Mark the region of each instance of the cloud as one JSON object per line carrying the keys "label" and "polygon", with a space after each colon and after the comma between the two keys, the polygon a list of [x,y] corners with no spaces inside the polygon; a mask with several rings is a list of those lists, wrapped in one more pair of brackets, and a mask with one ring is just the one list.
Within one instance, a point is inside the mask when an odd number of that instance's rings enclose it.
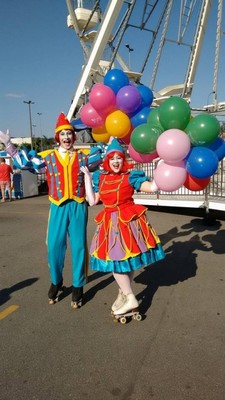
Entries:
{"label": "cloud", "polygon": [[22,94],[12,93],[8,93],[7,92],[6,97],[14,98],[19,99],[17,98],[22,98],[25,96]]}

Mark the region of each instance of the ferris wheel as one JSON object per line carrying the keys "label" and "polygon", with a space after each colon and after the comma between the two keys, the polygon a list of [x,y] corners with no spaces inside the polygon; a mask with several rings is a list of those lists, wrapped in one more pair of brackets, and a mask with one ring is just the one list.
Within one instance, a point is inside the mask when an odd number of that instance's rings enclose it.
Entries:
{"label": "ferris wheel", "polygon": [[[84,56],[84,64],[78,85],[75,89],[74,94],[67,117],[71,120],[77,116],[82,105],[86,103],[88,94],[94,83],[102,81],[107,71],[112,68],[120,68],[127,74],[130,80],[136,83],[143,83],[143,79],[148,79],[148,85],[154,93],[154,106],[158,106],[167,98],[174,95],[182,97],[191,103],[191,98],[208,22],[212,8],[212,0],[183,0],[179,1],[169,0],[95,0],[66,0],[68,11],[67,26],[73,30],[82,47]],[[222,29],[222,22],[223,0],[216,0],[217,9],[215,35],[215,45],[212,88],[213,104],[204,106],[206,112],[219,113],[225,111],[225,102],[218,102],[217,93],[221,38],[224,33]],[[179,55],[175,60],[179,62],[182,47],[186,58],[185,70],[182,75],[170,78],[163,88],[157,89],[157,80],[161,66],[170,63],[172,71],[173,57],[168,51],[168,46],[175,46]],[[135,58],[135,62],[131,63],[131,58]],[[168,54],[165,60],[164,53]],[[165,75],[169,75],[167,70]]]}

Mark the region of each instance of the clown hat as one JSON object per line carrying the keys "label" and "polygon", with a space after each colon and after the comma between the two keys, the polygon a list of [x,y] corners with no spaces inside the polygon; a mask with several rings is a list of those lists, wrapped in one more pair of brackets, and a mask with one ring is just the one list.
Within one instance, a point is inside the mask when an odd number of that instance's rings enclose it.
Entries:
{"label": "clown hat", "polygon": [[115,152],[125,154],[125,152],[122,146],[121,146],[116,138],[113,138],[112,142],[108,145],[107,149],[106,154],[107,155],[113,152]]}
{"label": "clown hat", "polygon": [[57,133],[63,130],[69,130],[74,131],[74,127],[71,125],[69,121],[64,114],[65,113],[61,113],[59,116],[56,124],[55,133]]}

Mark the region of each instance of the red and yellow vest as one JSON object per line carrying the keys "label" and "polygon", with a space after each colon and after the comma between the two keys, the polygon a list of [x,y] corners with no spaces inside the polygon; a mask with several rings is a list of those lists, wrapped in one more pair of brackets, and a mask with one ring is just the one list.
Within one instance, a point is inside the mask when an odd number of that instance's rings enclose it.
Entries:
{"label": "red and yellow vest", "polygon": [[74,152],[71,159],[68,153],[64,159],[63,159],[57,150],[49,150],[41,154],[45,162],[47,169],[47,177],[49,200],[53,203],[57,205],[61,204],[65,201],[71,199],[81,203],[85,200],[84,174],[80,171],[80,167],[86,165],[86,155],[79,150]]}

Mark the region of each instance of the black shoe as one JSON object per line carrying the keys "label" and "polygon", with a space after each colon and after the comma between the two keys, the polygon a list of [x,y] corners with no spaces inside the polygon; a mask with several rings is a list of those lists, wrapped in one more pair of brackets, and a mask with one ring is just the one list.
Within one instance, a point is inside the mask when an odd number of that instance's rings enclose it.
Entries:
{"label": "black shoe", "polygon": [[63,285],[63,281],[60,282],[60,283],[56,285],[52,284],[51,285],[48,292],[49,302],[49,304],[54,304],[58,299],[58,293],[61,289],[62,290]]}
{"label": "black shoe", "polygon": [[75,309],[76,309],[82,306],[83,294],[83,287],[74,287],[73,285],[72,290],[72,298],[71,307]]}

